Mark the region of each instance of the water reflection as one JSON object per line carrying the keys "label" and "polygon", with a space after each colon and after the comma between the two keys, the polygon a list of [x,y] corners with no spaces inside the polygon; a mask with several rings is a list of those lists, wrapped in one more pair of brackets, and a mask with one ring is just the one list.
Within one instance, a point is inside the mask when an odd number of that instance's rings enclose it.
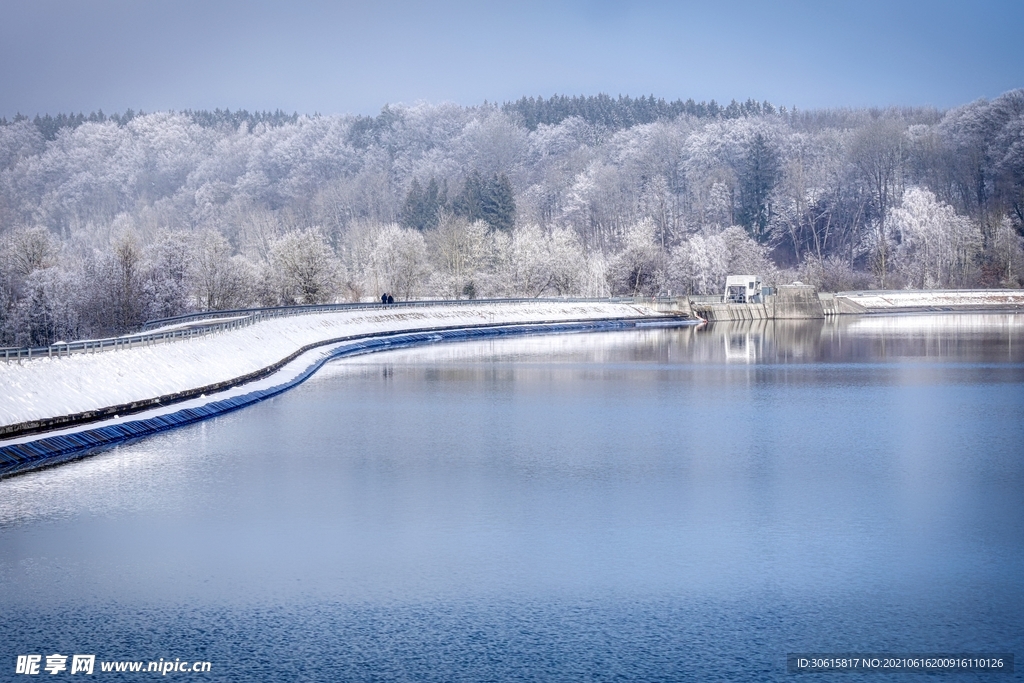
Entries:
{"label": "water reflection", "polygon": [[641,330],[625,335],[616,332],[579,335],[559,335],[510,340],[491,340],[403,350],[347,362],[348,367],[385,362],[391,367],[414,363],[437,363],[442,374],[446,363],[454,370],[463,361],[544,363],[547,368],[562,362],[595,364],[613,368],[617,363],[766,364],[867,362],[871,363],[910,360],[1016,363],[1024,362],[1024,314],[919,314],[895,316],[845,316],[822,320],[766,320],[723,322],[682,328]]}
{"label": "water reflection", "polygon": [[899,360],[955,360],[959,362],[1021,362],[1024,358],[1024,314],[1002,314],[922,315],[838,317],[824,320],[764,320],[715,323],[683,332],[693,336],[694,360],[702,362],[757,363],[880,362]]}
{"label": "water reflection", "polygon": [[[786,651],[1024,651],[1024,464],[1019,455],[1024,432],[1024,324],[1016,315],[946,315],[749,323],[455,343],[369,355],[332,364],[295,390],[253,407],[65,466],[0,482],[0,659],[27,652],[93,652],[109,658],[192,656],[221,665],[219,680],[785,680]],[[701,662],[680,674],[679,662]]]}

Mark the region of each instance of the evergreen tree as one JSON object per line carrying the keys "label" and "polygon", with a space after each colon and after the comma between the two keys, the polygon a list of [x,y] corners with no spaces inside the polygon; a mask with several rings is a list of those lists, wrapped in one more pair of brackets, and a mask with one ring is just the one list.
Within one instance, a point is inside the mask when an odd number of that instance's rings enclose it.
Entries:
{"label": "evergreen tree", "polygon": [[422,219],[424,212],[424,193],[418,179],[413,178],[402,209],[401,216],[401,223],[407,227],[422,230]]}
{"label": "evergreen tree", "polygon": [[452,202],[452,209],[455,215],[462,217],[471,222],[484,219],[483,205],[484,199],[484,184],[478,171],[474,169],[466,177],[462,189]]}
{"label": "evergreen tree", "polygon": [[435,177],[431,177],[426,189],[424,190],[417,179],[413,179],[402,210],[401,219],[404,226],[423,231],[437,226],[440,212],[447,207],[447,185],[442,186],[438,183]]}
{"label": "evergreen tree", "polygon": [[763,244],[768,238],[768,229],[772,214],[770,196],[780,177],[778,153],[767,138],[761,133],[757,133],[751,143],[739,174],[739,209],[737,215],[739,222],[756,241]]}
{"label": "evergreen tree", "polygon": [[555,125],[570,117],[578,117],[590,123],[617,130],[661,120],[671,120],[683,115],[699,118],[737,118],[762,115],[775,112],[775,108],[768,102],[759,103],[751,99],[741,104],[735,100],[724,108],[714,101],[697,103],[693,99],[668,101],[650,96],[634,99],[628,96],[611,97],[604,93],[587,97],[556,95],[548,99],[542,98],[524,97],[514,102],[506,102],[502,108],[506,113],[515,114],[528,130],[536,130],[540,124]]}
{"label": "evergreen tree", "polygon": [[482,218],[493,228],[507,232],[511,231],[515,223],[516,211],[514,196],[511,184],[506,174],[495,174],[488,182],[484,190],[482,201]]}
{"label": "evergreen tree", "polygon": [[447,208],[447,182],[442,186],[437,182],[436,178],[432,176],[424,193],[423,202],[423,229],[429,229],[437,226],[440,212]]}

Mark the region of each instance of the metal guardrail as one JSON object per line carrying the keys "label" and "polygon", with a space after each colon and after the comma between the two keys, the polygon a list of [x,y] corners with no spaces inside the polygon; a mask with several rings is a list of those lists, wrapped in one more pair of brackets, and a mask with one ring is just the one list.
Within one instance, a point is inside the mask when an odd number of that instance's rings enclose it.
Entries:
{"label": "metal guardrail", "polygon": [[131,335],[122,337],[59,343],[42,347],[6,348],[0,349],[0,355],[6,363],[12,360],[43,358],[43,357],[58,358],[76,353],[88,353],[135,348],[144,345],[149,345],[173,339],[190,338],[253,324],[256,320],[249,318],[208,325],[200,325],[160,332]]}
{"label": "metal guardrail", "polygon": [[143,330],[199,320],[259,314],[269,317],[275,317],[313,313],[354,310],[390,309],[406,307],[410,308],[443,305],[515,304],[543,302],[561,303],[607,301],[617,302],[633,301],[633,298],[609,298],[536,298],[490,299],[434,300],[423,300],[403,301],[386,304],[376,302],[305,305],[236,309],[188,314],[148,321],[143,326]]}
{"label": "metal guardrail", "polygon": [[134,348],[179,339],[187,339],[248,326],[266,320],[281,317],[350,310],[378,310],[435,306],[497,304],[550,303],[668,303],[676,301],[676,297],[616,297],[612,298],[543,298],[406,301],[391,304],[371,303],[353,303],[238,309],[190,314],[145,322],[143,330],[178,325],[182,327],[153,332],[145,332],[119,337],[61,343],[38,347],[0,348],[0,357],[6,362],[23,359],[47,358],[60,358],[76,353],[90,353]]}
{"label": "metal guardrail", "polygon": [[723,303],[723,294],[719,293],[720,294],[700,295],[690,295],[688,298],[691,304],[702,304]]}

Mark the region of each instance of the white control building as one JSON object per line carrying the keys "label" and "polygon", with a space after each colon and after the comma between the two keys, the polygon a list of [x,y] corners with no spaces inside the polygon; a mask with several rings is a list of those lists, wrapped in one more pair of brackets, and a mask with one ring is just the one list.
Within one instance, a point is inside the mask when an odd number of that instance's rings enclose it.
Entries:
{"label": "white control building", "polygon": [[723,303],[762,303],[763,297],[761,276],[751,275],[734,275],[727,276]]}

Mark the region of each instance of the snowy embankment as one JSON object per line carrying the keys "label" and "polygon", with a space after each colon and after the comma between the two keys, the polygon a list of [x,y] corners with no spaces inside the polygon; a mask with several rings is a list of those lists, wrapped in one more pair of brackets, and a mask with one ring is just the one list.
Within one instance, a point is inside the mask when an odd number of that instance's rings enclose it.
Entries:
{"label": "snowy embankment", "polygon": [[876,291],[842,292],[835,294],[835,298],[843,298],[863,308],[865,312],[897,312],[903,310],[965,310],[1010,309],[1024,307],[1024,290],[906,290],[902,291]]}
{"label": "snowy embankment", "polygon": [[[642,304],[611,302],[543,302],[532,303],[492,304],[383,309],[358,309],[271,319],[247,327],[196,338],[122,350],[0,363],[0,426],[15,425],[140,402],[231,381],[275,365],[306,346],[351,336],[435,328],[581,320],[618,319],[666,315]],[[327,346],[307,351],[263,382],[280,383],[287,375],[296,376],[331,353]],[[203,403],[229,395],[220,391],[217,395],[190,400]]]}

